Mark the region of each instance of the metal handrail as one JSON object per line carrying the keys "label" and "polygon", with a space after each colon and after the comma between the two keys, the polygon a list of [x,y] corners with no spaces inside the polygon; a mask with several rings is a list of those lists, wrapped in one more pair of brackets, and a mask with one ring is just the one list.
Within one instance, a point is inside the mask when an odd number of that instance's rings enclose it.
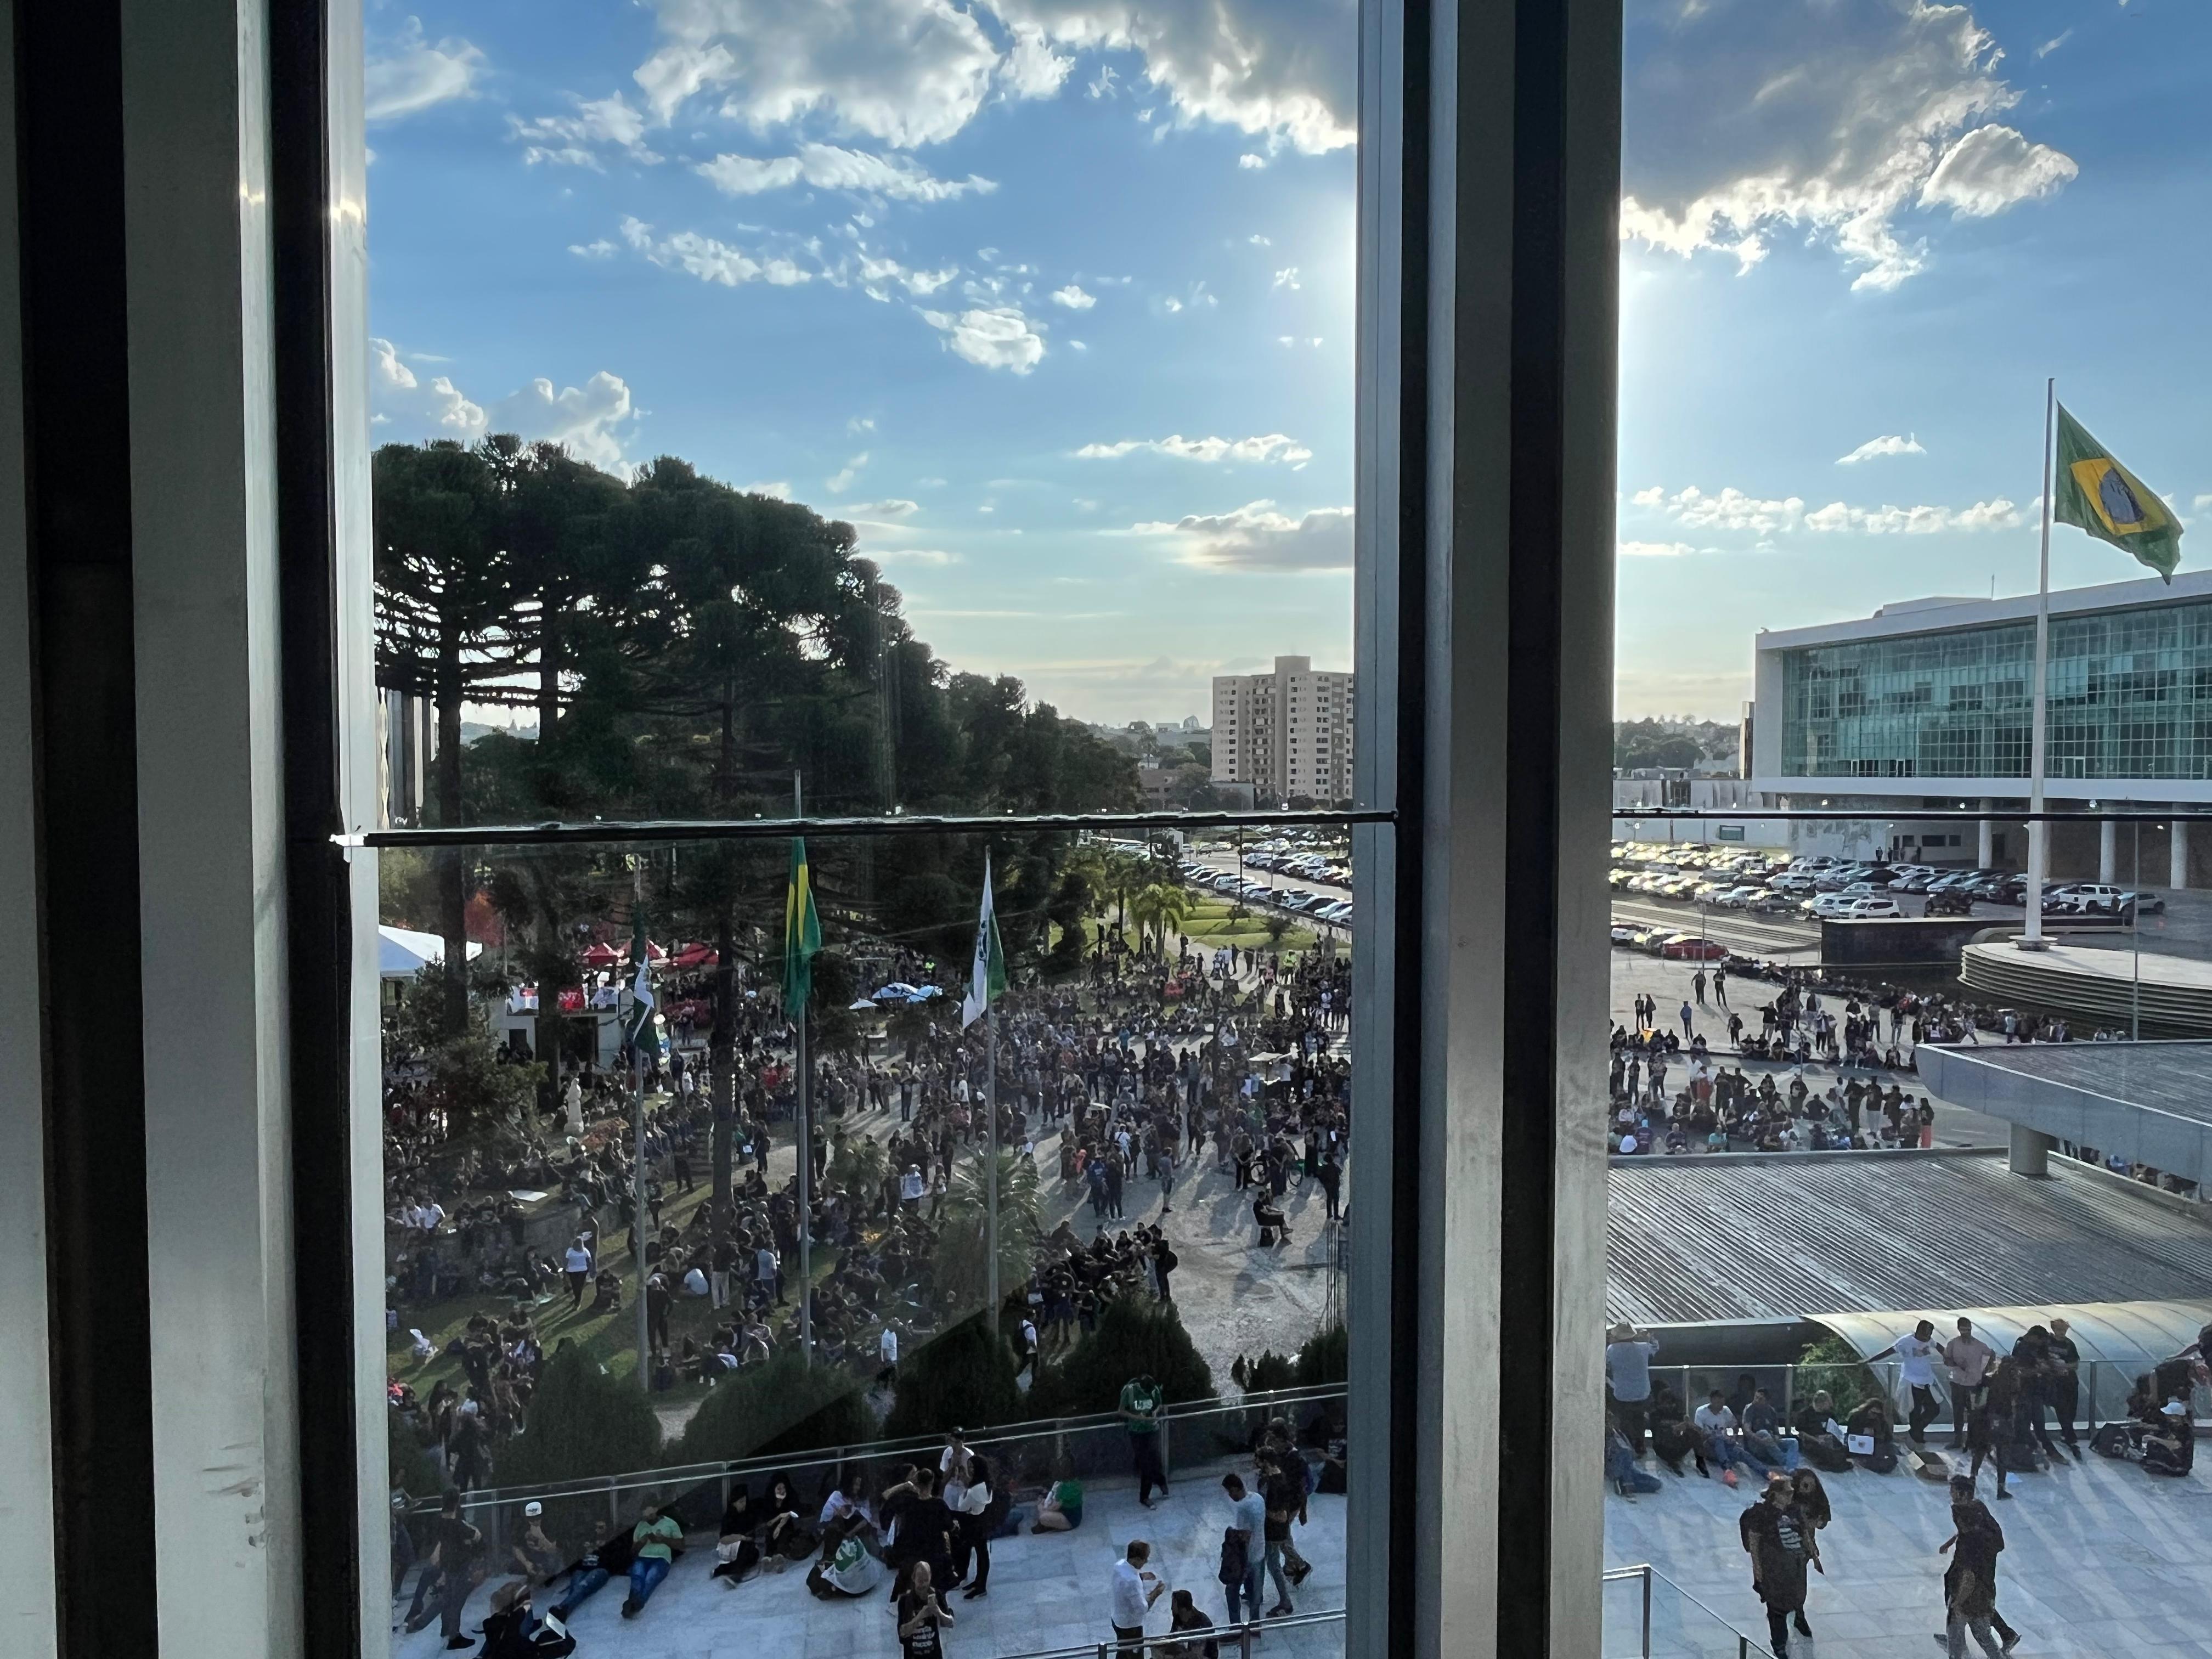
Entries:
{"label": "metal handrail", "polygon": [[[464,1509],[507,1506],[527,1501],[580,1497],[612,1497],[629,1491],[775,1474],[797,1465],[879,1461],[937,1450],[944,1445],[945,1435],[937,1434],[824,1447],[738,1460],[707,1462],[564,1480],[471,1490],[463,1496]],[[1164,1425],[1232,1412],[1273,1410],[1346,1397],[1346,1385],[1336,1382],[1164,1407],[1157,1419]],[[1116,1427],[1122,1422],[1117,1411],[987,1426],[963,1436],[968,1445],[982,1448]],[[413,1513],[434,1512],[440,1500],[424,1498],[413,1503]]]}
{"label": "metal handrail", "polygon": [[1639,1579],[1642,1586],[1642,1659],[1651,1659],[1653,1627],[1652,1609],[1652,1587],[1655,1580],[1664,1583],[1677,1596],[1705,1614],[1727,1632],[1735,1635],[1739,1644],[1739,1659],[1749,1659],[1755,1651],[1754,1638],[1745,1633],[1729,1620],[1667,1577],[1648,1562],[1607,1570],[1601,1574],[1601,1582],[1607,1583]]}
{"label": "metal handrail", "polygon": [[1174,1632],[1126,1641],[1117,1638],[1091,1644],[999,1656],[997,1659],[1111,1659],[1132,1650],[1148,1654],[1157,1649],[1188,1644],[1195,1648],[1209,1641],[1215,1643],[1225,1656],[1233,1645],[1240,1659],[1251,1659],[1256,1642],[1284,1630],[1345,1623],[1346,1611],[1339,1609],[1216,1626],[1197,1631]]}

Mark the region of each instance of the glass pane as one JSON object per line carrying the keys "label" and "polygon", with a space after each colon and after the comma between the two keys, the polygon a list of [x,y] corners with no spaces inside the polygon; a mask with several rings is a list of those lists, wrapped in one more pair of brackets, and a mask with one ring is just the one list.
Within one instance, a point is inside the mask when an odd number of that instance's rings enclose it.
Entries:
{"label": "glass pane", "polygon": [[[2172,1489],[2208,1397],[2198,1334],[2212,1308],[2204,1079],[2212,1071],[2212,949],[2201,854],[2212,783],[2197,729],[2212,708],[2212,588],[2184,549],[2172,583],[2160,580],[2200,488],[2169,392],[2110,366],[2165,343],[2197,307],[2172,269],[2115,271],[2086,228],[2200,162],[2208,142],[2187,81],[2212,44],[2203,18],[2045,16],[2033,9],[1870,3],[1626,8],[1624,296],[1610,1032],[1607,1565],[1652,1569],[1607,1584],[1609,1651],[1643,1651],[1642,1598],[1705,1607],[1753,1652],[1816,1644],[1822,1656],[1917,1650],[1946,1625],[1946,1571],[2004,1533],[1996,1605],[2033,1650],[2127,1650],[2185,1608],[2186,1595],[2152,1568],[2123,1602],[2099,1600],[2132,1547],[2118,1537],[2051,1545],[2053,1513],[2148,1514]],[[2100,92],[2136,84],[2158,127],[2119,143]],[[2063,346],[2087,293],[2124,296],[2093,352]],[[1807,1483],[1796,1503],[1746,1514],[1778,1471]],[[1691,1629],[1660,1615],[1650,1651],[1703,1651]]]}
{"label": "glass pane", "polygon": [[1349,798],[1355,8],[1348,0],[1195,9],[864,0],[767,6],[654,3],[634,7],[369,11],[374,430],[380,645],[395,823],[779,813],[800,769],[818,815],[1224,806]]}
{"label": "glass pane", "polygon": [[[1345,1577],[1346,1209],[1355,1195],[1348,1159],[1350,835],[1344,828],[1283,832],[1261,823],[1224,833],[1121,842],[1060,831],[849,836],[790,840],[382,852],[392,1474],[410,1547],[428,1549],[444,1486],[486,1540],[488,1576],[459,1609],[470,1632],[528,1565],[539,1615],[562,1602],[580,1640],[648,1653],[714,1617],[848,1652],[896,1652],[887,1577],[935,1527],[989,1546],[988,1597],[952,1600],[962,1650],[1017,1654],[1107,1638],[1108,1568],[1128,1538],[1150,1540],[1158,1577],[1218,1626],[1231,1618],[1218,1574],[1233,1474],[1258,1501],[1250,1571],[1262,1579],[1271,1651],[1341,1652]],[[673,1516],[691,1546],[629,1626],[621,1573],[600,1593],[568,1568],[610,1531],[630,1539],[650,1503]],[[957,1427],[988,1490],[968,1520],[908,1507],[908,1467],[938,1473]],[[402,1655],[435,1650],[441,1590],[417,1568],[401,1583]],[[455,977],[431,927],[442,865],[467,892],[469,969]],[[999,968],[980,1018],[966,1024],[988,857]],[[985,1581],[981,1553],[930,1546],[937,1580]],[[794,992],[787,939],[819,939]],[[1057,1516],[1080,1522],[1088,1541],[1051,1537]],[[801,1170],[801,1121],[811,1122],[816,1158]],[[650,1016],[638,1024],[640,935]],[[842,1489],[869,1517],[841,1526]]]}

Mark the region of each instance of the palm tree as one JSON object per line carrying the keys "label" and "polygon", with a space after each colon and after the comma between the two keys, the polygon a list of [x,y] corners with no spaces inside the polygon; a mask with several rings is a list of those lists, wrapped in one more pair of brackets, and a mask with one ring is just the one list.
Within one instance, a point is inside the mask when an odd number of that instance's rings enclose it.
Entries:
{"label": "palm tree", "polygon": [[1191,914],[1192,902],[1187,890],[1178,882],[1157,879],[1137,892],[1130,901],[1130,911],[1143,933],[1149,933],[1156,939],[1158,952],[1164,957],[1167,932],[1180,928]]}
{"label": "palm tree", "polygon": [[[944,1218],[934,1257],[936,1282],[955,1315],[980,1307],[988,1295],[988,1254],[986,1236],[988,1204],[981,1157],[957,1167],[945,1197]],[[1001,1150],[998,1155],[999,1267],[1001,1288],[1011,1291],[1027,1284],[1041,1230],[1039,1180],[1035,1161],[1014,1150]]]}

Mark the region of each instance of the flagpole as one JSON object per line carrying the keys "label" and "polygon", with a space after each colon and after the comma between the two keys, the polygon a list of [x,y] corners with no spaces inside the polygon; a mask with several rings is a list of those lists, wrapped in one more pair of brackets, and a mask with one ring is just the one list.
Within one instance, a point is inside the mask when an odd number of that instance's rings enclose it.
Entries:
{"label": "flagpole", "polygon": [[[803,1004],[799,1012],[796,1053],[799,1078],[798,1103],[798,1233],[799,1250],[799,1322],[803,1362],[811,1364],[811,1080],[808,1010]],[[804,818],[802,775],[793,771],[793,817]]]}
{"label": "flagpole", "polygon": [[2046,380],[2046,417],[2043,461],[2039,598],[2036,626],[2031,743],[2031,788],[2026,929],[2018,947],[2033,951],[2048,948],[2042,932],[2042,897],[2047,857],[2047,825],[2039,816],[2045,811],[2047,762],[2046,694],[2049,623],[2049,567],[2053,507],[2052,459],[2055,428],[2055,379]]}
{"label": "flagpole", "polygon": [[988,1008],[986,1018],[987,1049],[986,1107],[988,1121],[986,1147],[987,1171],[988,1322],[985,1329],[996,1337],[1000,1304],[998,1200],[999,1171],[997,1136],[998,1122],[996,1098],[997,1012],[995,1001]]}
{"label": "flagpole", "polygon": [[[649,1215],[647,1202],[643,1057],[641,1045],[644,1026],[634,1010],[630,1041],[633,1097],[634,1166],[633,1172],[634,1237],[635,1241],[637,1372],[641,1387],[650,1395],[652,1386],[646,1245]],[[633,1001],[636,977],[647,972],[645,931],[641,925],[633,929],[640,959],[633,965]],[[633,863],[634,906],[642,921],[642,865]]]}

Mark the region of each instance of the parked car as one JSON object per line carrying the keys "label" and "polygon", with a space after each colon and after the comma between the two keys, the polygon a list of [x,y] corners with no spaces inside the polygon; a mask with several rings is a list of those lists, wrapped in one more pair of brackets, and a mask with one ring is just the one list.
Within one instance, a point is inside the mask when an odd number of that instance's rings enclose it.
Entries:
{"label": "parked car", "polygon": [[1663,944],[1661,954],[1668,959],[1698,961],[1711,961],[1722,959],[1728,955],[1726,948],[1713,939],[1678,936]]}
{"label": "parked car", "polygon": [[2160,894],[2148,891],[2124,891],[2118,899],[2124,915],[2164,915],[2166,903]]}
{"label": "parked car", "polygon": [[1635,935],[1634,930],[1624,925],[1613,925],[1609,932],[1612,945],[1618,947],[1624,947],[1632,945]]}
{"label": "parked car", "polygon": [[1923,911],[1924,916],[1932,917],[1968,915],[1972,914],[1973,902],[1962,889],[1942,891],[1933,891],[1929,894]]}
{"label": "parked car", "polygon": [[1894,899],[1885,896],[1861,896],[1853,899],[1843,913],[1843,919],[1855,920],[1900,917],[1903,914],[1902,908]]}

